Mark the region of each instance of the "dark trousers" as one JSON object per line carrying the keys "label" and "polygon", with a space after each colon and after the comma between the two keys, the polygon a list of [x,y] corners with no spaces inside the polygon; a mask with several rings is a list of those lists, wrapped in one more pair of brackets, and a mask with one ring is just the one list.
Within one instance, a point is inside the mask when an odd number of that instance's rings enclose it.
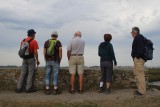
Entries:
{"label": "dark trousers", "polygon": [[112,82],[113,68],[113,62],[109,61],[102,61],[104,62],[100,62],[101,72],[101,78],[100,82],[104,82],[102,83],[108,82]]}

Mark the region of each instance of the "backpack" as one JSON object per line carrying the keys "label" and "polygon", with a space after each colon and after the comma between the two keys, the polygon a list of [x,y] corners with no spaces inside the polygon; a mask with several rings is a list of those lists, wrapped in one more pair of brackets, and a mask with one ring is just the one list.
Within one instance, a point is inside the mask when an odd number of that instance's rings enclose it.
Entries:
{"label": "backpack", "polygon": [[56,48],[55,50],[55,48],[57,40],[50,39],[49,41],[48,39],[49,43],[47,50],[47,55],[50,56],[54,56]]}
{"label": "backpack", "polygon": [[147,60],[152,60],[153,58],[153,50],[154,50],[153,46],[153,42],[150,40],[146,38],[144,38],[145,46],[144,59]]}
{"label": "backpack", "polygon": [[30,39],[29,41],[25,41],[25,38],[22,42],[22,43],[18,52],[18,54],[21,58],[25,58],[30,55],[29,50],[29,46],[30,42],[34,39]]}

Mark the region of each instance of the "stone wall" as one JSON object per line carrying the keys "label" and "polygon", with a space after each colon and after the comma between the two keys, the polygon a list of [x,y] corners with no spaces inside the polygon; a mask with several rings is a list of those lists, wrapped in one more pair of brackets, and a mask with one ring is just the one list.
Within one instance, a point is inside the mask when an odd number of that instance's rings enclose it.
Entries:
{"label": "stone wall", "polygon": [[[112,87],[120,88],[124,88],[135,87],[135,78],[134,80],[132,69],[115,69],[114,71]],[[14,90],[16,87],[17,81],[19,77],[20,71],[20,69],[18,68],[13,69],[8,69],[4,68],[6,69],[0,69],[0,90]],[[100,69],[96,68],[86,68],[84,74],[84,86],[85,90],[97,90],[98,86],[99,86],[99,82],[101,73],[100,74]],[[70,86],[70,75],[67,68],[63,68],[60,70],[59,77],[59,86],[64,90],[68,90]],[[44,76],[45,72],[44,68],[38,68],[40,69],[36,70],[35,81],[35,86],[36,88],[41,90],[44,89]],[[148,84],[148,74],[147,70],[145,71],[146,75],[146,81]],[[76,86],[78,89],[78,75],[76,75]]]}

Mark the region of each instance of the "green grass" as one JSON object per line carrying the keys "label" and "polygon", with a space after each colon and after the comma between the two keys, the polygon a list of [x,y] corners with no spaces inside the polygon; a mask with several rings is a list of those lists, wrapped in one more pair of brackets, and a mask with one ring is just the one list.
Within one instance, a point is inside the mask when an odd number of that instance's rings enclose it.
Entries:
{"label": "green grass", "polygon": [[76,102],[78,103],[72,103],[60,102],[62,103],[58,102],[24,102],[10,101],[0,101],[0,107],[97,107],[97,105],[93,103],[89,102],[80,103]]}
{"label": "green grass", "polygon": [[160,74],[160,68],[149,68],[148,71],[149,74]]}
{"label": "green grass", "polygon": [[160,68],[150,68],[149,70],[148,68],[149,78],[149,82],[160,81]]}
{"label": "green grass", "polygon": [[160,75],[149,75],[149,82],[151,82],[160,81]]}

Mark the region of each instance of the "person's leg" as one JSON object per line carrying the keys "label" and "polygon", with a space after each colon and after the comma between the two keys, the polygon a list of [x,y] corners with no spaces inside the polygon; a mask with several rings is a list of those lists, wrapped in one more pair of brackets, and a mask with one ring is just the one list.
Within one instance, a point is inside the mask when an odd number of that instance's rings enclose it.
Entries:
{"label": "person's leg", "polygon": [[81,90],[83,91],[83,83],[84,79],[83,78],[83,74],[79,74],[79,85],[80,83],[79,87],[80,85],[79,90]]}
{"label": "person's leg", "polygon": [[100,84],[98,92],[101,93],[102,93],[104,89],[103,88],[105,84],[103,83],[106,83],[106,69],[103,65],[103,62],[100,62],[101,71],[101,75]]}
{"label": "person's leg", "polygon": [[35,72],[33,76],[32,87],[31,88],[35,90],[36,90],[37,86],[36,88],[35,79],[35,78],[37,74],[37,69],[39,68],[35,68],[35,71],[33,72]]}
{"label": "person's leg", "polygon": [[74,91],[75,89],[75,74],[71,74],[71,91]]}
{"label": "person's leg", "polygon": [[77,71],[79,75],[79,93],[82,94],[83,93],[83,89],[84,83],[83,85],[84,81],[83,83],[84,80],[83,80],[84,66],[84,57],[82,56],[78,56],[76,57],[77,59]]}
{"label": "person's leg", "polygon": [[137,90],[138,92],[138,83],[137,72],[136,74],[137,70],[137,66],[136,62],[137,64],[137,59],[134,59],[134,70],[133,71],[134,77],[136,81]]}
{"label": "person's leg", "polygon": [[112,74],[113,70],[113,66],[112,62],[107,62],[106,65],[106,84],[107,82],[106,87],[108,90],[110,87],[110,85],[112,80],[112,76],[113,72]]}
{"label": "person's leg", "polygon": [[105,62],[106,70],[106,94],[109,94],[110,92],[110,88],[112,80],[113,68],[113,63],[108,61]]}
{"label": "person's leg", "polygon": [[106,82],[106,89],[110,89],[110,86],[111,82]]}
{"label": "person's leg", "polygon": [[52,67],[53,71],[53,80],[54,90],[54,94],[59,94],[57,90],[58,88],[58,77],[60,66],[58,62],[59,61],[53,61],[53,69]]}
{"label": "person's leg", "polygon": [[35,58],[30,58],[32,59],[27,59],[28,67],[28,73],[27,82],[26,91],[28,92],[32,92],[31,87],[32,87],[33,77],[34,76],[36,63],[35,62]]}
{"label": "person's leg", "polygon": [[24,81],[28,68],[27,67],[27,63],[25,59],[23,59],[22,66],[21,65],[21,70],[19,79],[17,83],[17,87],[16,92],[21,92],[22,90],[22,88]]}
{"label": "person's leg", "polygon": [[46,61],[45,74],[45,87],[46,91],[45,89],[45,94],[49,94],[48,95],[50,94],[49,88],[50,90],[50,85],[51,71],[51,66],[50,61]]}
{"label": "person's leg", "polygon": [[134,60],[136,68],[134,72],[135,72],[137,80],[138,85],[137,83],[138,88],[138,92],[142,94],[146,94],[146,84],[145,79],[144,66],[145,61],[143,59],[139,58],[140,59],[135,58],[135,60]]}
{"label": "person's leg", "polygon": [[71,56],[69,60],[69,71],[71,75],[70,82],[71,80],[71,89],[70,90],[72,94],[74,94],[75,86],[75,81],[76,67],[76,60],[75,56]]}

